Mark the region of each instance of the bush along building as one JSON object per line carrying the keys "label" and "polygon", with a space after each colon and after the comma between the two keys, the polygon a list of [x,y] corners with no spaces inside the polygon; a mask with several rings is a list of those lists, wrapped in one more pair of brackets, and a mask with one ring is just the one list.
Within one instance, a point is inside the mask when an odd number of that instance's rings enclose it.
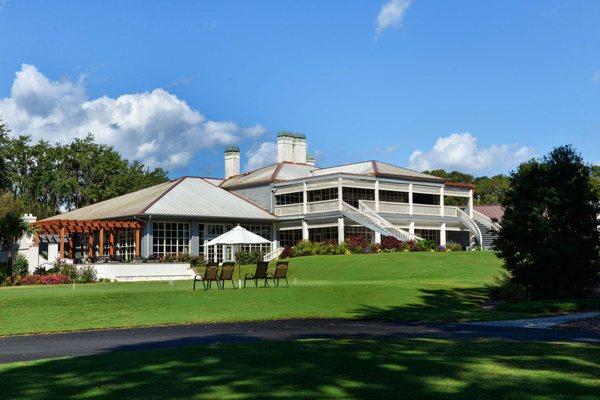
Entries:
{"label": "bush along building", "polygon": [[225,174],[223,179],[192,177],[187,176],[36,222],[38,241],[49,235],[57,239],[59,258],[72,259],[113,259],[130,260],[137,257],[152,258],[165,257],[174,254],[187,254],[217,261],[228,259],[230,250],[203,246],[209,241],[239,224],[271,241],[271,245],[261,245],[260,250],[274,257],[280,249],[302,240],[343,242],[348,236],[363,235],[376,244],[384,236],[391,236],[403,241],[429,239],[442,246],[451,241],[459,243],[469,250],[491,245],[481,232],[497,229],[497,223],[473,207],[473,186],[449,182],[441,178],[378,161],[367,161],[322,168],[315,165],[315,159],[307,154],[307,138],[302,134],[281,131],[277,137],[277,163],[241,174],[239,147],[227,147],[224,152]]}

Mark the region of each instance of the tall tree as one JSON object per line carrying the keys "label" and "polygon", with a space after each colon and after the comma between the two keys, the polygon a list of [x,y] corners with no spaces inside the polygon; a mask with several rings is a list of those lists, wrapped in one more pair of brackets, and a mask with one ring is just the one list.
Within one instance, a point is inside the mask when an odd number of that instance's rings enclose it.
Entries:
{"label": "tall tree", "polygon": [[8,251],[10,257],[12,255],[13,247],[23,234],[29,231],[29,226],[22,218],[23,205],[20,200],[9,192],[5,191],[0,194],[0,249]]}
{"label": "tall tree", "polygon": [[522,285],[533,297],[558,297],[581,296],[597,284],[600,271],[600,241],[597,226],[598,207],[596,194],[592,184],[590,167],[584,163],[580,155],[570,146],[563,146],[555,149],[541,160],[533,160],[523,164],[511,175],[510,186],[504,197],[503,205],[505,209],[502,226],[496,245],[499,255],[505,260],[505,268],[509,271],[511,280]]}

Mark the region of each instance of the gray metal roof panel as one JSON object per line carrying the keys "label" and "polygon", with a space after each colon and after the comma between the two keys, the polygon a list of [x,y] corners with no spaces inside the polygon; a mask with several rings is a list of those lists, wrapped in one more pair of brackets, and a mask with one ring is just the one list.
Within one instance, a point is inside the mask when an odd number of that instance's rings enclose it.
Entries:
{"label": "gray metal roof panel", "polygon": [[254,204],[201,178],[188,177],[183,179],[179,184],[169,191],[146,210],[145,214],[157,215],[199,217],[270,220],[275,220],[276,217]]}

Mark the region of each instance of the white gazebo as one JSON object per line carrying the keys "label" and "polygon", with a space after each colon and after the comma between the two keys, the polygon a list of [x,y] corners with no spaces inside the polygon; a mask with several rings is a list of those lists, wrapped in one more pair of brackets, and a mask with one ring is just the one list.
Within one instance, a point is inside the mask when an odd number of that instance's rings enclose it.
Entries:
{"label": "white gazebo", "polygon": [[210,252],[215,256],[215,260],[206,259],[209,261],[216,261],[217,247],[221,246],[222,249],[223,261],[236,261],[236,254],[240,249],[242,245],[265,244],[273,245],[270,241],[258,235],[247,230],[239,225],[231,230],[204,244],[204,253],[207,258],[209,253],[208,248],[213,245],[213,252]]}

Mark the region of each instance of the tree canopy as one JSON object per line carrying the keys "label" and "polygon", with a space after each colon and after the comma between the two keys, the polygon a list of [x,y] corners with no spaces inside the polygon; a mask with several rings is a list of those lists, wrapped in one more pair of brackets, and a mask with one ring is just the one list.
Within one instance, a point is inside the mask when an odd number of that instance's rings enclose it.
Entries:
{"label": "tree canopy", "polygon": [[150,169],[138,161],[130,161],[124,158],[110,146],[96,143],[91,134],[83,138],[77,138],[66,144],[52,144],[43,140],[33,144],[29,136],[22,135],[11,137],[8,128],[0,122],[0,190],[7,190],[22,201],[25,211],[42,218],[56,214],[61,210],[68,210],[81,207],[164,182],[168,179],[166,171],[160,168]]}
{"label": "tree canopy", "polygon": [[[485,176],[476,177],[470,174],[461,172],[456,170],[448,172],[442,169],[437,169],[423,172],[446,179],[453,182],[473,184],[475,196],[474,198],[475,204],[500,204],[504,193],[509,189],[509,178],[507,175],[499,174],[491,177]],[[453,204],[447,203],[449,205]]]}
{"label": "tree canopy", "polygon": [[511,174],[509,187],[502,203],[505,209],[502,225],[496,245],[499,255],[503,258],[511,280],[523,286],[534,297],[558,297],[581,296],[597,284],[600,271],[600,243],[597,216],[599,210],[597,193],[592,182],[592,168],[584,163],[580,155],[570,146],[563,146],[555,149],[541,160],[534,160],[521,164],[517,171]]}

